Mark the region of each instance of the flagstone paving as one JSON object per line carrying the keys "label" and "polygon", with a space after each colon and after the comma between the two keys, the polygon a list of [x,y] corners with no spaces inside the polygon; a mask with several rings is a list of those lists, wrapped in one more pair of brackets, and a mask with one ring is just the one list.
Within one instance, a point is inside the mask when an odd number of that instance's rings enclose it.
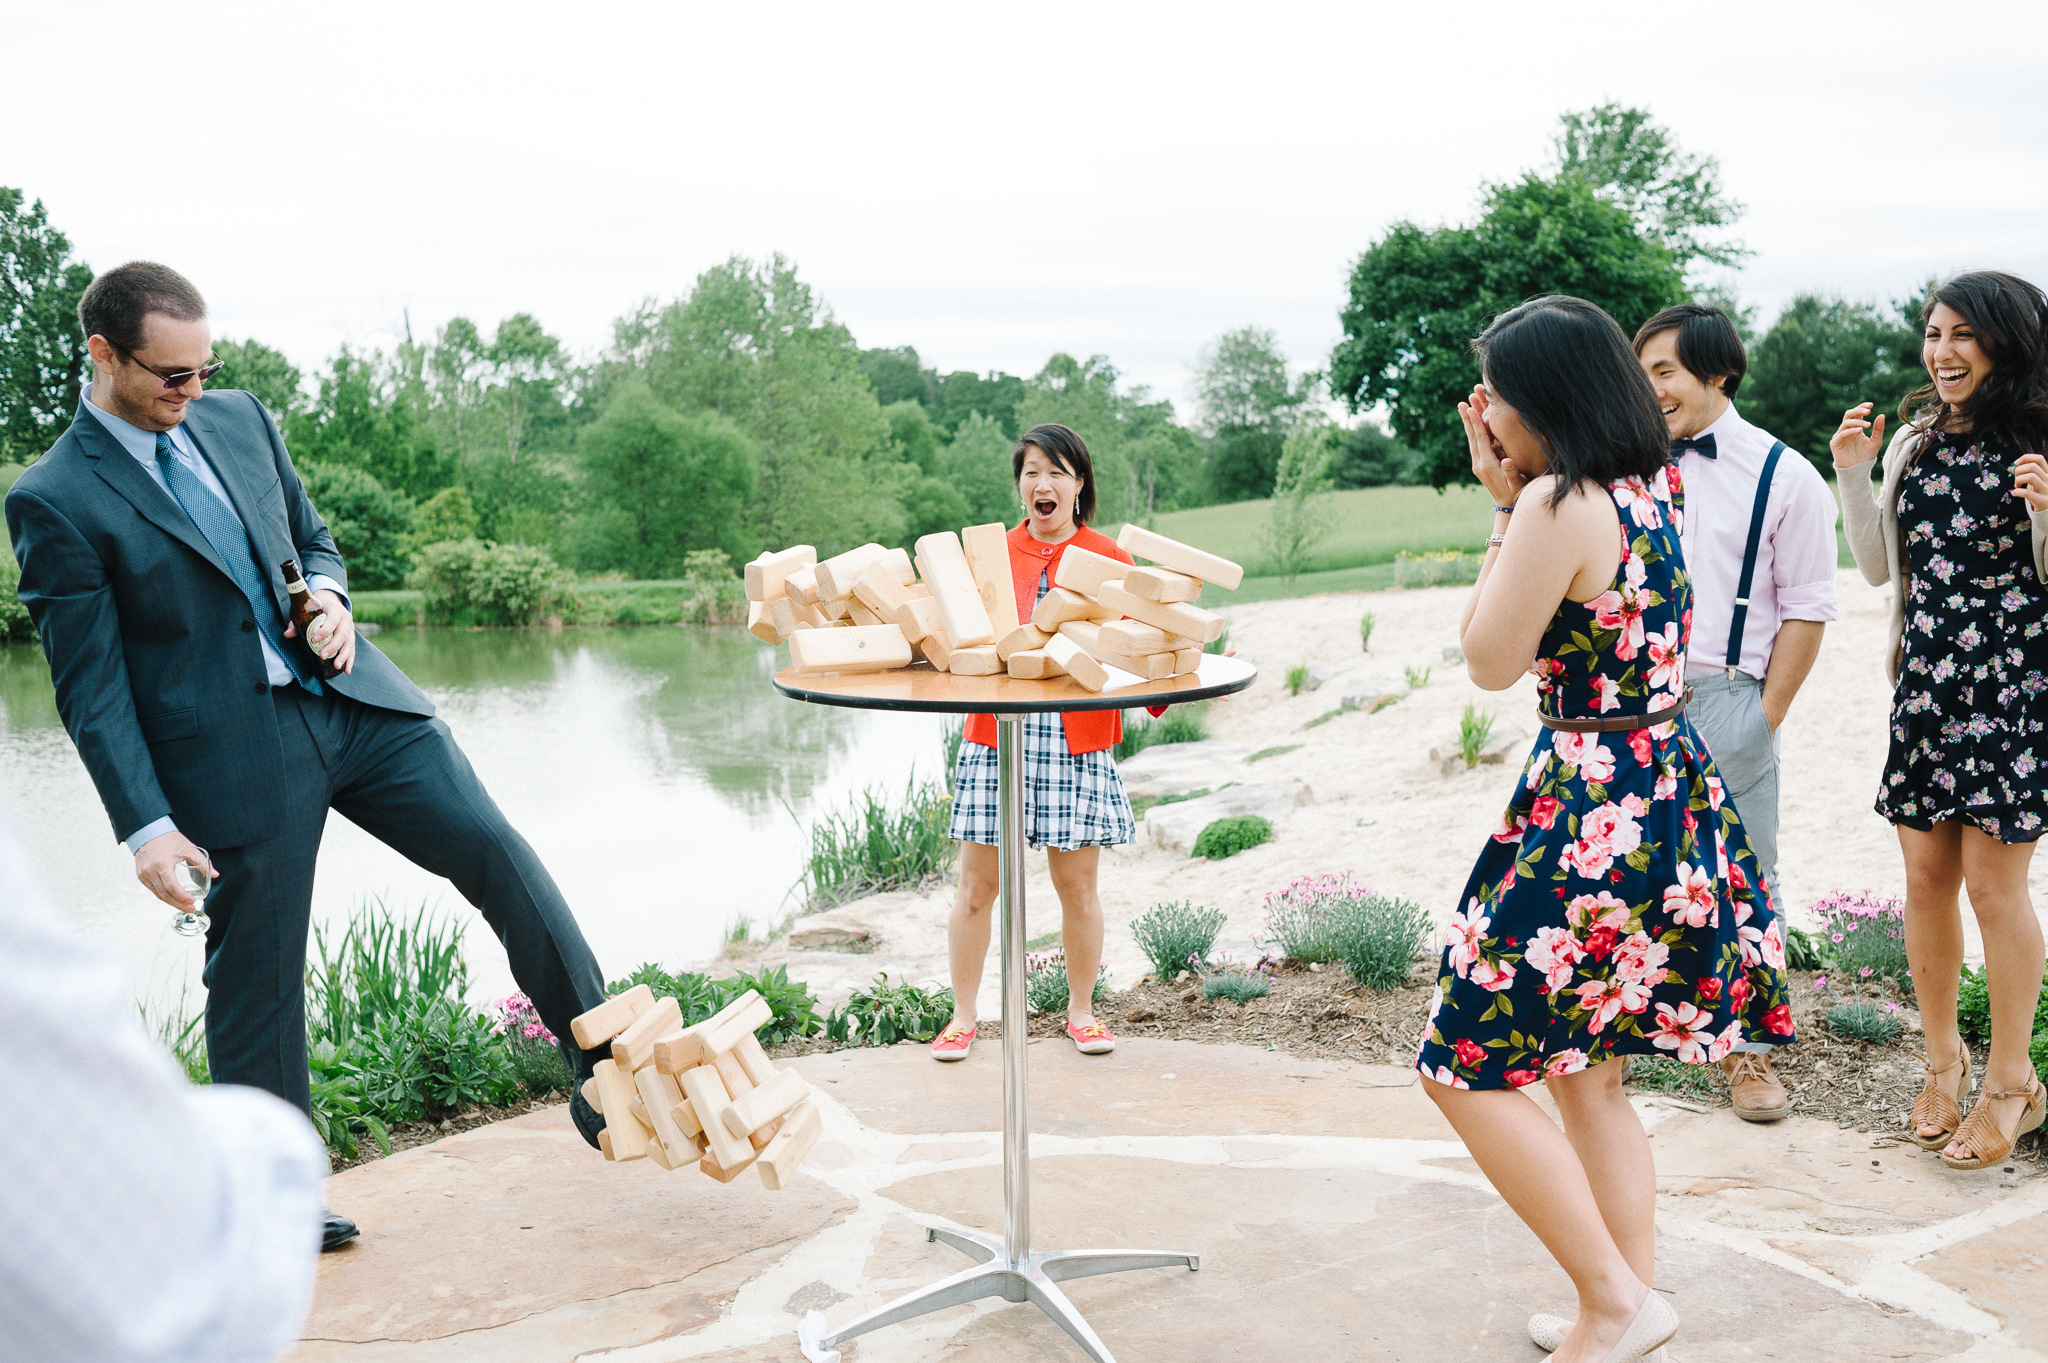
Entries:
{"label": "flagstone paving", "polygon": [[[1001,1232],[1000,1075],[994,1045],[959,1066],[935,1066],[920,1046],[842,1052],[793,1060],[819,1093],[828,1131],[792,1188],[770,1194],[749,1174],[724,1187],[694,1173],[600,1161],[555,1107],[346,1171],[329,1182],[329,1203],[365,1227],[357,1245],[322,1259],[314,1309],[293,1360],[351,1362],[801,1360],[796,1323],[814,1308],[835,1324],[964,1266],[959,1253],[925,1238],[927,1224]],[[1071,1282],[1064,1288],[1123,1363],[1184,1363],[1280,1356],[1295,1360],[1541,1359],[1522,1329],[1532,1311],[1569,1311],[1568,1281],[1491,1190],[1405,1068],[1295,1058],[1248,1047],[1127,1038],[1113,1057],[1086,1060],[1061,1041],[1031,1042],[1033,1244],[1041,1248],[1122,1246],[1198,1252],[1201,1270],[1160,1269]],[[1660,1192],[1658,1281],[1684,1320],[1672,1363],[1751,1359],[2048,1361],[2048,1178],[1949,1171],[1933,1155],[1806,1118],[1760,1127],[1646,1096],[1635,1100],[1656,1152]],[[851,1341],[845,1363],[1072,1363],[1082,1352],[1036,1309],[995,1300],[950,1309]]]}

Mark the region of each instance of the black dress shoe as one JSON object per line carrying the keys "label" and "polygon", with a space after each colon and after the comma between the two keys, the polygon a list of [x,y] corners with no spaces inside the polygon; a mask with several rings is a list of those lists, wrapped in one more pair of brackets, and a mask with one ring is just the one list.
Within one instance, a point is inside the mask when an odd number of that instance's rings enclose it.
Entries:
{"label": "black dress shoe", "polygon": [[586,1101],[579,1087],[572,1091],[569,1108],[573,1123],[593,1149],[601,1149],[598,1136],[606,1127],[605,1118]]}
{"label": "black dress shoe", "polygon": [[323,1209],[324,1221],[321,1249],[323,1253],[333,1251],[358,1237],[359,1229],[354,1222],[330,1210]]}

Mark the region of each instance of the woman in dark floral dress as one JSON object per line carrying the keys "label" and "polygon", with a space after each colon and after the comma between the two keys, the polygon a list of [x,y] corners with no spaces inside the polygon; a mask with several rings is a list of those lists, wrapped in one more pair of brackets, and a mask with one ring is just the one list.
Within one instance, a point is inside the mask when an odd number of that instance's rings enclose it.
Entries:
{"label": "woman in dark floral dress", "polygon": [[[1931,379],[1900,406],[1905,424],[1885,454],[1883,486],[1874,497],[1870,475],[1885,425],[1868,402],[1848,411],[1832,443],[1847,534],[1858,565],[1872,585],[1895,584],[1887,673],[1894,686],[1889,753],[1875,808],[1897,827],[1906,871],[1906,945],[1927,1047],[1925,1084],[1912,1109],[1912,1138],[1958,1169],[2001,1165],[2018,1136],[2041,1125],[2048,1103],[2028,1056],[2043,969],[2043,937],[2027,888],[2034,846],[2048,823],[2048,459],[2048,297],[2013,275],[1973,271],[1933,290],[1924,315],[1923,358]],[[1991,1044],[1979,1100],[1964,1119],[1973,1062],[1957,1030],[1956,1004],[1964,947],[1958,892],[1965,884],[1981,932],[1990,994]]]}
{"label": "woman in dark floral dress", "polygon": [[[1781,927],[1757,881],[1754,852],[1682,705],[1692,595],[1678,543],[1683,499],[1655,398],[1620,328],[1590,302],[1550,297],[1503,314],[1476,343],[1486,382],[1462,408],[1476,474],[1497,500],[1496,532],[1461,632],[1470,676],[1482,688],[1505,689],[1533,670],[1543,728],[1502,822],[1479,859],[1452,920],[1419,1063],[1429,1092],[1495,1186],[1556,1257],[1579,1291],[1578,1323],[1538,1316],[1530,1334],[1570,1363],[1651,1357],[1677,1329],[1676,1313],[1653,1291],[1655,1176],[1646,1135],[1621,1089],[1625,1055],[1664,1055],[1692,1065],[1719,1061],[1737,1042],[1790,1040]],[[1564,1132],[1518,1089],[1542,1079],[1557,1103]]]}

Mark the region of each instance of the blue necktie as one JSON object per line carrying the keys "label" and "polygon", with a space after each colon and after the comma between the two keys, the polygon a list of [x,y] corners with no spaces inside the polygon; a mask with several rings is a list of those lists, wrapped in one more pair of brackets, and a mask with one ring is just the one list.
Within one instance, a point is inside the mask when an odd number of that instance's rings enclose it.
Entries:
{"label": "blue necktie", "polygon": [[1707,460],[1717,460],[1716,438],[1711,434],[1704,434],[1694,438],[1673,440],[1670,446],[1670,455],[1674,460],[1689,450],[1695,450]]}
{"label": "blue necktie", "polygon": [[247,531],[231,509],[216,496],[181,462],[167,433],[159,432],[156,437],[156,462],[171,493],[227,567],[232,578],[250,602],[257,623],[302,688],[315,695],[322,692],[321,684],[296,660],[278,626],[278,612],[265,577],[257,563]]}

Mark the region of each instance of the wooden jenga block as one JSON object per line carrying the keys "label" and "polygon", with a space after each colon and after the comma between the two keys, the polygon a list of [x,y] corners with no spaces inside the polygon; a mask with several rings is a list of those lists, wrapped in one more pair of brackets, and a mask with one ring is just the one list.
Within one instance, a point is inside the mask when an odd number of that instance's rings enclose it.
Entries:
{"label": "wooden jenga block", "polygon": [[685,1033],[692,1041],[703,1064],[711,1064],[734,1048],[743,1036],[750,1036],[773,1019],[773,1009],[753,990],[749,990],[712,1018]]}
{"label": "wooden jenga block", "polygon": [[792,663],[797,671],[808,674],[828,672],[865,672],[905,667],[911,663],[910,642],[896,625],[875,626],[806,631],[791,635],[789,642]]}
{"label": "wooden jenga block", "polygon": [[707,1152],[698,1161],[698,1170],[719,1182],[728,1184],[741,1172],[757,1160],[757,1152],[749,1145],[743,1142],[747,1153],[735,1163],[729,1165],[718,1159],[714,1152]]}
{"label": "wooden jenga block", "polygon": [[[668,1171],[675,1171],[681,1165],[670,1156],[664,1142],[657,1136],[649,1138],[647,1153],[649,1161]],[[686,1146],[694,1154],[694,1150]]]}
{"label": "wooden jenga block", "polygon": [[997,640],[997,658],[1006,665],[1011,656],[1018,651],[1041,649],[1049,636],[1049,632],[1040,630],[1033,624],[1022,624]]}
{"label": "wooden jenga block", "polygon": [[738,1097],[722,1112],[721,1117],[730,1133],[744,1138],[794,1108],[809,1097],[809,1086],[801,1076],[793,1071],[781,1071],[767,1084]]}
{"label": "wooden jenga block", "polygon": [[1118,536],[1118,546],[1135,557],[1146,558],[1166,569],[1214,583],[1227,590],[1236,590],[1242,582],[1243,571],[1240,566],[1226,559],[1194,548],[1134,524],[1126,524]]}
{"label": "wooden jenga block", "polygon": [[1042,649],[1022,650],[1011,654],[1007,664],[1008,676],[1021,679],[1043,680],[1065,675],[1065,670]]}
{"label": "wooden jenga block", "polygon": [[815,608],[786,593],[767,604],[767,617],[784,640],[794,635],[798,630],[825,629],[829,624]]}
{"label": "wooden jenga block", "polygon": [[1039,600],[1034,610],[1032,621],[1033,626],[1047,635],[1055,634],[1061,624],[1071,620],[1098,620],[1115,618],[1115,614],[1087,595],[1055,586]]}
{"label": "wooden jenga block", "polygon": [[594,1077],[587,1077],[580,1088],[581,1095],[586,1103],[595,1111],[602,1115],[602,1096]]}
{"label": "wooden jenga block", "polygon": [[635,1097],[631,1102],[629,1110],[632,1116],[644,1126],[651,1130],[653,1126],[650,1116],[645,1107],[643,1098]]}
{"label": "wooden jenga block", "polygon": [[878,626],[887,623],[868,608],[860,598],[857,596],[848,600],[847,605],[848,617],[853,625],[864,627]]}
{"label": "wooden jenga block", "polygon": [[1077,643],[1095,660],[1148,680],[1156,680],[1171,674],[1171,653],[1135,656],[1126,654],[1109,646],[1104,640],[1110,625],[1075,620],[1062,625],[1059,633]]}
{"label": "wooden jenga block", "polygon": [[1204,651],[1198,647],[1190,647],[1178,650],[1173,655],[1173,675],[1181,675],[1198,671]]}
{"label": "wooden jenga block", "polygon": [[759,602],[749,602],[747,627],[750,633],[764,642],[774,645],[780,644],[784,637],[776,627],[764,604]]}
{"label": "wooden jenga block", "polygon": [[731,1099],[715,1067],[710,1065],[700,1065],[680,1075],[681,1085],[700,1123],[712,1157],[722,1167],[737,1168],[753,1158],[754,1152],[747,1141],[733,1136],[724,1124],[722,1114]]}
{"label": "wooden jenga block", "polygon": [[737,1101],[754,1089],[755,1085],[736,1055],[728,1050],[709,1063],[718,1073],[730,1099]]}
{"label": "wooden jenga block", "polygon": [[995,637],[998,641],[1018,626],[1016,596],[1009,560],[1007,528],[999,522],[965,528],[960,535],[964,555],[990,621]]}
{"label": "wooden jenga block", "polygon": [[646,1122],[663,1148],[672,1154],[687,1150],[694,1156],[693,1132],[685,1132],[676,1123],[673,1114],[676,1106],[684,1101],[680,1087],[675,1078],[650,1067],[635,1072],[633,1079],[642,1104],[647,1113]]}
{"label": "wooden jenga block", "polygon": [[1171,652],[1187,647],[1201,647],[1199,642],[1183,636],[1169,634],[1155,626],[1134,620],[1125,619],[1102,623],[1100,637],[1104,646],[1129,656],[1143,656],[1154,653]]}
{"label": "wooden jenga block", "polygon": [[665,996],[639,1015],[630,1026],[619,1034],[612,1042],[612,1058],[629,1074],[651,1061],[655,1042],[682,1029],[680,1009],[676,999]]}
{"label": "wooden jenga block", "polygon": [[917,647],[924,658],[938,671],[948,671],[954,649],[944,630],[940,629],[934,631],[919,641]]}
{"label": "wooden jenga block", "polygon": [[922,536],[916,541],[917,563],[939,609],[943,629],[954,648],[995,642],[995,633],[957,535],[948,531]]}
{"label": "wooden jenga block", "polygon": [[1052,585],[1093,597],[1099,596],[1099,588],[1104,582],[1120,580],[1131,566],[1120,560],[1070,545],[1062,554]]}
{"label": "wooden jenga block", "polygon": [[929,586],[921,581],[911,583],[907,590],[912,597],[918,599],[929,599],[931,595]]}
{"label": "wooden jenga block", "polygon": [[1144,599],[1165,603],[1192,602],[1199,598],[1204,584],[1202,579],[1162,568],[1130,568],[1123,578],[1125,589]]}
{"label": "wooden jenga block", "polygon": [[879,561],[869,565],[855,585],[854,597],[883,622],[896,622],[898,610],[912,599],[910,591],[890,572],[887,563]]}
{"label": "wooden jenga block", "polygon": [[616,1161],[616,1156],[612,1147],[610,1130],[606,1129],[599,1132],[598,1139],[599,1149],[605,1160],[610,1161]]}
{"label": "wooden jenga block", "polygon": [[1156,603],[1139,598],[1124,590],[1120,582],[1104,583],[1097,595],[1102,604],[1115,612],[1154,626],[1169,634],[1178,634],[1205,644],[1220,637],[1227,625],[1223,616],[1186,603]]}
{"label": "wooden jenga block", "polygon": [[763,1185],[771,1190],[779,1190],[787,1186],[800,1164],[816,1144],[822,1133],[822,1114],[814,1102],[805,1101],[786,1116],[776,1137],[759,1155],[758,1161]]}
{"label": "wooden jenga block", "polygon": [[786,576],[784,583],[784,595],[805,605],[814,606],[819,599],[818,595],[815,565],[797,569]]}
{"label": "wooden jenga block", "polygon": [[687,1137],[701,1146],[703,1129],[701,1123],[696,1117],[694,1108],[687,1098],[683,1098],[672,1107],[670,1117],[679,1130]]}
{"label": "wooden jenga block", "polygon": [[750,1033],[737,1040],[730,1053],[738,1058],[749,1078],[757,1087],[767,1083],[781,1072],[773,1064],[755,1035]]}
{"label": "wooden jenga block", "polygon": [[604,1044],[623,1031],[643,1012],[654,1005],[655,999],[649,986],[642,983],[609,998],[605,1002],[575,1018],[571,1024],[572,1038],[579,1048],[587,1050]]}
{"label": "wooden jenga block", "polygon": [[883,557],[887,552],[880,544],[869,543],[822,561],[817,565],[816,578],[819,601],[843,598],[851,595],[854,585],[868,565]]}
{"label": "wooden jenga block", "polygon": [[817,612],[829,625],[847,618],[851,597],[828,600],[821,600],[816,607]]}
{"label": "wooden jenga block", "polygon": [[919,643],[942,630],[936,602],[928,596],[906,600],[891,618],[914,643]]}
{"label": "wooden jenga block", "polygon": [[1109,681],[1106,669],[1071,638],[1063,634],[1050,639],[1044,649],[1045,655],[1091,692],[1100,692]]}
{"label": "wooden jenga block", "polygon": [[743,568],[745,596],[751,602],[764,603],[783,593],[785,582],[789,574],[818,562],[814,546],[800,545],[775,553],[765,552]]}
{"label": "wooden jenga block", "polygon": [[630,1075],[620,1070],[615,1061],[608,1059],[597,1062],[594,1075],[604,1100],[607,1131],[611,1132],[613,1157],[621,1162],[643,1158],[646,1153],[646,1129],[632,1114],[631,1109],[637,1093]]}
{"label": "wooden jenga block", "polygon": [[917,582],[917,574],[907,550],[899,547],[889,549],[877,560],[896,581],[908,588]]}
{"label": "wooden jenga block", "polygon": [[970,676],[994,675],[1003,671],[1003,665],[998,656],[996,645],[991,643],[956,649],[952,653],[947,670],[953,675]]}
{"label": "wooden jenga block", "polygon": [[764,1150],[781,1128],[784,1119],[780,1118],[773,1120],[751,1133],[748,1139],[750,1143],[757,1152]]}

